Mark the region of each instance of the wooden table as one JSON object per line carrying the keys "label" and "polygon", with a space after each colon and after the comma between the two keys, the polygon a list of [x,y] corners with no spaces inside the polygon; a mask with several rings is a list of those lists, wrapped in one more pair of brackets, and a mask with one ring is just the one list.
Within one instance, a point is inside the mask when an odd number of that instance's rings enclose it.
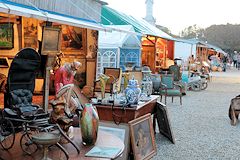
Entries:
{"label": "wooden table", "polygon": [[[14,146],[8,151],[4,151],[0,149],[0,159],[9,160],[40,160],[43,155],[43,151],[44,150],[40,149],[35,153],[31,156],[24,154],[20,147],[20,143],[21,133],[18,133],[15,142]],[[107,158],[104,158],[85,157],[85,154],[94,146],[86,146],[82,145],[81,135],[80,128],[74,128],[74,141],[79,147],[80,145],[80,154],[77,154],[77,152],[75,148],[70,144],[65,144],[63,145],[64,147],[69,153],[70,160],[80,160],[78,159],[85,160],[103,160]],[[99,130],[98,134],[98,138],[95,144],[96,145],[100,146],[115,147],[120,148],[122,149],[121,153],[118,154],[121,155],[124,149],[124,142],[114,135],[110,133]],[[58,147],[54,146],[50,147],[49,152],[48,154],[51,159],[56,160],[65,160],[66,158],[64,154]]]}
{"label": "wooden table", "polygon": [[111,105],[95,105],[97,109],[99,117],[100,120],[111,121],[119,122],[123,123],[127,123],[132,120],[144,115],[148,113],[154,114],[155,112],[155,108],[158,96],[156,95],[151,95],[151,99],[150,100],[146,102],[142,102],[138,105],[134,107],[122,108],[124,107],[118,106],[113,106],[113,109]]}
{"label": "wooden table", "polygon": [[[151,95],[151,99],[149,101],[140,103],[140,104],[134,107],[130,108],[126,108],[123,110],[124,109],[120,106],[114,106],[113,109],[111,105],[95,105],[97,104],[93,105],[96,106],[100,120],[109,121],[115,121],[115,123],[128,123],[128,122],[144,115],[150,113],[154,115],[153,122],[153,127],[155,132],[156,125],[156,121],[155,119],[156,113],[156,109],[157,99],[160,97],[157,95]],[[132,152],[129,153],[130,157],[133,158]],[[131,149],[131,144],[130,147]]]}

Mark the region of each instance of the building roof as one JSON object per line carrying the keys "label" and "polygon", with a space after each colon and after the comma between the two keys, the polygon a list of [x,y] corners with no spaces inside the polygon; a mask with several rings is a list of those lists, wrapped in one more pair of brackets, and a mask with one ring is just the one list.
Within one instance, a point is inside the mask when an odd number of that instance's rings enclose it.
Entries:
{"label": "building roof", "polygon": [[128,32],[133,32],[134,30],[132,26],[130,25],[114,25],[113,27],[116,29],[123,30],[127,32],[122,32],[114,31],[110,32],[100,31],[99,34],[99,39],[98,44],[99,48],[114,48],[123,47],[136,48],[140,48],[141,46],[140,38],[135,34],[127,33]]}
{"label": "building roof", "polygon": [[203,41],[196,39],[192,38],[194,39],[188,39],[188,41],[192,41],[194,43],[203,45],[207,47],[208,48],[215,50],[217,52],[219,52],[225,55],[229,54],[227,53],[221,49],[221,48],[216,46]]}
{"label": "building roof", "polygon": [[102,15],[101,22],[106,25],[131,25],[133,26],[135,31],[138,33],[145,35],[149,35],[163,38],[173,40],[175,39],[171,37],[171,36],[162,31],[154,26],[153,26],[143,19],[138,19],[123,13],[106,6],[103,6],[102,9]]}
{"label": "building roof", "polygon": [[92,20],[85,19],[71,16],[63,14],[37,8],[38,7],[23,5],[25,4],[20,4],[18,3],[5,0],[4,1],[0,0],[0,12],[21,16],[27,17],[34,18],[41,20],[59,23],[62,24],[79,27],[92,29],[97,30],[108,30],[105,28],[100,24]]}

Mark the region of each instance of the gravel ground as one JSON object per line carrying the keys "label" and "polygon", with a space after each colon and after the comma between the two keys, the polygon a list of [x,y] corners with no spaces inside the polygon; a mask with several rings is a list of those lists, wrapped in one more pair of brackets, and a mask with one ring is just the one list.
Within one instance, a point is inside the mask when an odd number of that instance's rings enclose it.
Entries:
{"label": "gravel ground", "polygon": [[[240,74],[235,70],[228,75],[226,80],[224,79],[226,73],[224,73],[224,77],[218,75],[214,77],[213,81],[209,83],[207,90],[199,92],[187,92],[187,95],[183,97],[183,104],[181,107],[179,103],[179,98],[175,98],[173,103],[171,103],[171,98],[168,98],[167,106],[170,118],[172,129],[176,140],[176,144],[172,144],[169,140],[158,133],[156,134],[157,154],[153,159],[160,160],[197,160],[212,159],[216,160],[231,159],[240,159],[240,154],[239,150],[240,146],[240,122],[235,126],[231,126],[228,115],[228,111],[231,99],[240,93],[240,83],[236,83],[236,78],[240,78]],[[239,75],[239,77],[233,76],[234,75]],[[230,80],[232,76],[233,81]]]}

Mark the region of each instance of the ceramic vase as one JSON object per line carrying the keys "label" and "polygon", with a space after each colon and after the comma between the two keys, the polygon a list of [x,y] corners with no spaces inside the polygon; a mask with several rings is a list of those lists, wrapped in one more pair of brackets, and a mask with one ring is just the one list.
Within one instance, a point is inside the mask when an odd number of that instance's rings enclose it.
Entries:
{"label": "ceramic vase", "polygon": [[144,93],[148,96],[150,96],[152,93],[152,88],[153,86],[151,78],[151,71],[149,67],[148,66],[144,66],[142,69],[143,78],[142,83],[142,93]]}
{"label": "ceramic vase", "polygon": [[138,101],[141,93],[141,89],[139,88],[138,81],[134,79],[134,76],[130,81],[129,79],[128,85],[125,91],[125,95],[128,103],[131,104],[138,104]]}
{"label": "ceramic vase", "polygon": [[154,93],[159,92],[161,85],[161,81],[160,74],[152,74],[151,76],[153,87],[153,91]]}
{"label": "ceramic vase", "polygon": [[95,144],[96,140],[97,140],[98,128],[99,123],[99,119],[96,107],[89,103],[87,103],[84,108],[82,112],[81,113],[80,120],[80,124],[82,137],[82,141],[84,145],[91,145]]}

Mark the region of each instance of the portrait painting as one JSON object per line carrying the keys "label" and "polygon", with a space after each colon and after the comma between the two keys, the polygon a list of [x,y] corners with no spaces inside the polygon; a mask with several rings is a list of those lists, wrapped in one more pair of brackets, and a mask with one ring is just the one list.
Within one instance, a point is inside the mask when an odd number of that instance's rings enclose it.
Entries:
{"label": "portrait painting", "polygon": [[0,23],[0,48],[3,49],[12,49],[14,46],[14,36],[13,23]]}
{"label": "portrait painting", "polygon": [[133,120],[129,122],[130,128],[131,140],[134,156],[135,159],[142,160],[150,159],[152,157],[156,154],[156,147],[154,135],[152,122],[151,118],[151,114],[148,114]]}
{"label": "portrait painting", "polygon": [[65,25],[62,25],[62,42],[61,49],[67,51],[81,50],[83,46],[83,29],[81,28]]}

